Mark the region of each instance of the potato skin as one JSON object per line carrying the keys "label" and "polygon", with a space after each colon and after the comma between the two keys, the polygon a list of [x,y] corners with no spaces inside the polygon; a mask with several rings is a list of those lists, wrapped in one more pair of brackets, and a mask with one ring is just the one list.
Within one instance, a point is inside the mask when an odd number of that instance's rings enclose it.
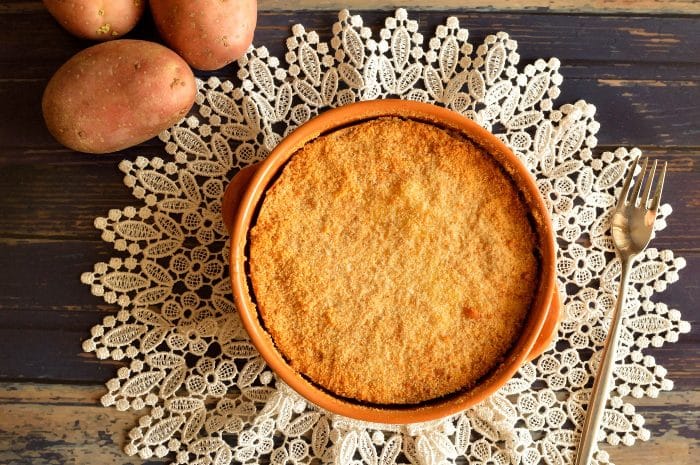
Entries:
{"label": "potato skin", "polygon": [[73,35],[87,39],[103,41],[116,39],[130,31],[137,23],[143,14],[146,0],[43,0],[44,5],[61,26]]}
{"label": "potato skin", "polygon": [[192,71],[185,61],[174,52],[156,43],[144,41],[123,39],[99,44],[79,52],[61,67],[50,80],[45,90],[42,101],[42,110],[47,127],[56,140],[65,146],[77,151],[91,153],[105,153],[117,151],[138,144],[155,136],[181,119],[192,107],[196,94],[196,83]]}
{"label": "potato skin", "polygon": [[150,6],[153,18],[163,40],[183,57],[192,67],[202,70],[216,70],[240,58],[251,44],[257,18],[257,0],[150,0]]}

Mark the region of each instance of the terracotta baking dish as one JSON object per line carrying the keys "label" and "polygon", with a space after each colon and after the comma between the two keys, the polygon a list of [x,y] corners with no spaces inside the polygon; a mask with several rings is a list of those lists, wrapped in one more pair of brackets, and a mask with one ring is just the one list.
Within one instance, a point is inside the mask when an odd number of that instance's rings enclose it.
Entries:
{"label": "terracotta baking dish", "polygon": [[[364,421],[388,423],[408,423],[432,420],[463,410],[483,400],[505,384],[523,363],[540,355],[552,339],[560,315],[560,305],[555,284],[555,248],[549,215],[531,175],[510,150],[493,135],[472,121],[450,110],[425,103],[397,100],[378,100],[352,104],[327,111],[303,125],[284,138],[264,161],[241,170],[226,189],[222,209],[224,220],[231,234],[230,275],[235,301],[243,323],[252,341],[270,367],[291,387],[311,402],[332,412]],[[402,406],[385,406],[369,405],[339,397],[315,384],[291,368],[277,349],[261,321],[254,303],[255,299],[246,272],[246,247],[249,230],[257,208],[278,172],[298,149],[320,135],[347,125],[383,116],[392,116],[418,120],[459,131],[480,145],[505,167],[520,189],[529,205],[536,231],[541,239],[540,276],[537,293],[519,338],[500,365],[471,389],[418,405]]]}

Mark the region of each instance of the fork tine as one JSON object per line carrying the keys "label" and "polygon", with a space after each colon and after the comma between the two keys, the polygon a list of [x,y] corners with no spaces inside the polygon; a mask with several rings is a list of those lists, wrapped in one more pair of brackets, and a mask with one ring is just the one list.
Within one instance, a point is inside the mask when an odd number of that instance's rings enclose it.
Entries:
{"label": "fork tine", "polygon": [[655,173],[657,168],[658,160],[654,160],[654,162],[644,184],[644,188],[640,200],[640,208],[646,208],[652,183],[653,183]]}
{"label": "fork tine", "polygon": [[666,173],[667,166],[667,162],[664,162],[658,181],[655,191],[653,200],[650,208],[653,210],[657,209],[659,205]]}
{"label": "fork tine", "polygon": [[643,183],[646,171],[648,164],[648,157],[645,156],[641,171],[635,182],[630,199],[630,203],[635,206],[638,198],[641,187]]}
{"label": "fork tine", "polygon": [[632,164],[632,166],[630,167],[622,189],[619,195],[619,199],[618,203],[617,208],[623,207],[625,203],[633,175],[639,160],[639,157],[637,157]]}

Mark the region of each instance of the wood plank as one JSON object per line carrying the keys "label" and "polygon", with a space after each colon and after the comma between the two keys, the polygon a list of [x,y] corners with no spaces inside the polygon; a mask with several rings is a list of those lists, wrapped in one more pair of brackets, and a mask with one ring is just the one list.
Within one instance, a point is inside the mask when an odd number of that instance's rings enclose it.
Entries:
{"label": "wood plank", "polygon": [[[499,10],[551,12],[614,13],[657,14],[699,14],[700,10],[698,3],[692,0],[642,0],[638,1],[622,0],[588,0],[584,1],[568,0],[549,0],[545,1],[529,0],[492,0],[485,2],[474,0],[441,0],[437,1],[421,0],[402,1],[398,0],[354,0],[350,2],[337,0],[290,0],[281,3],[277,0],[258,0],[259,11],[272,11],[282,9],[290,9],[321,10],[346,8],[350,7],[354,10],[381,9],[389,9],[409,6],[415,9],[449,9],[462,8],[474,11],[490,11]],[[40,2],[32,0],[8,1],[0,4],[0,11],[21,12],[36,12],[42,9]]]}
{"label": "wood plank", "polygon": [[[95,383],[104,382],[116,376],[118,368],[127,364],[126,362],[118,362],[111,360],[99,360],[92,354],[83,353],[81,346],[83,341],[89,334],[89,329],[86,325],[85,329],[74,331],[64,330],[58,327],[38,330],[26,328],[16,329],[0,329],[0,362],[2,366],[0,380],[13,380],[74,383]],[[100,322],[102,318],[95,318],[94,323]],[[8,312],[2,312],[5,318]]]}
{"label": "wood plank", "polygon": [[597,135],[600,144],[620,146],[625,145],[650,146],[692,146],[700,140],[700,128],[693,122],[700,120],[700,87],[696,82],[684,81],[633,80],[603,79],[592,81],[585,79],[564,79],[561,96],[556,101],[559,105],[583,99],[597,106],[596,118],[601,125],[601,130]]}
{"label": "wood plank", "polygon": [[40,385],[25,383],[9,384],[0,384],[0,463],[16,465],[36,465],[64,463],[89,464],[157,464],[165,461],[144,461],[138,457],[129,457],[123,451],[128,431],[137,425],[138,412],[120,412],[115,409],[106,409],[99,404],[99,399],[106,391],[104,387],[92,386]]}
{"label": "wood plank", "polygon": [[[10,242],[3,241],[0,250],[0,280],[3,284],[3,291],[0,296],[0,310],[32,310],[93,311],[104,312],[109,308],[115,311],[116,306],[100,307],[105,302],[90,295],[89,287],[80,282],[80,275],[84,272],[92,270],[95,262],[108,260],[118,254],[113,251],[110,245],[98,240],[91,242],[82,241],[52,240],[38,241],[18,240]],[[89,321],[83,321],[78,324],[73,324],[70,316],[57,328],[86,331],[93,323]],[[11,320],[12,315],[7,315],[1,327],[5,329],[12,327]],[[48,323],[43,319],[37,319],[34,323],[35,327]],[[50,324],[46,329],[52,329],[54,324]],[[26,327],[21,324],[17,328]]]}
{"label": "wood plank", "polygon": [[[81,345],[93,325],[100,323],[103,317],[118,311],[116,306],[106,304],[100,299],[91,295],[88,287],[79,282],[80,272],[91,270],[94,262],[107,259],[112,254],[99,242],[90,244],[78,241],[17,241],[13,246],[0,246],[0,280],[3,284],[3,291],[0,296],[0,379],[48,380],[66,382],[105,382],[115,374],[119,362],[99,361],[91,354],[82,353]],[[650,348],[646,352],[667,368],[670,377],[676,384],[677,389],[686,390],[697,388],[697,381],[700,377],[700,332],[696,331],[681,336],[677,343],[658,348]],[[700,252],[685,253],[688,267],[681,272],[681,282],[671,285],[667,291],[659,297],[672,308],[679,309],[696,329],[700,323],[698,299],[700,286]],[[25,258],[36,257],[34,261]]]}
{"label": "wood plank", "polygon": [[[598,16],[567,14],[555,15],[539,13],[520,14],[503,12],[483,13],[461,10],[429,11],[408,9],[410,17],[419,21],[419,29],[428,40],[433,34],[437,26],[443,24],[448,16],[457,16],[461,26],[469,30],[470,44],[479,45],[487,35],[503,30],[518,42],[521,59],[526,62],[539,58],[558,57],[563,64],[606,62],[611,64],[640,63],[662,63],[676,66],[689,63],[697,64],[700,60],[700,55],[687,52],[700,47],[700,37],[696,34],[700,18],[681,16],[657,17],[633,16]],[[323,41],[330,38],[332,24],[337,21],[337,10],[315,12],[295,11],[260,12],[254,41],[255,45],[265,45],[274,54],[282,57],[285,51],[284,42],[290,33],[291,25],[301,23],[308,30],[316,30]],[[371,28],[375,37],[391,12],[372,10],[362,12],[363,24]],[[581,75],[570,75],[575,78],[589,76],[584,67]]]}
{"label": "wood plank", "polygon": [[[0,237],[7,241],[11,239],[63,239],[87,241],[99,241],[99,232],[94,227],[94,217],[105,216],[111,208],[122,208],[128,205],[139,207],[144,204],[130,195],[130,190],[122,184],[123,174],[117,168],[119,161],[127,155],[130,160],[137,154],[149,157],[158,156],[169,160],[160,141],[154,140],[154,148],[140,147],[121,154],[97,156],[76,153],[67,151],[6,149],[0,149],[0,212],[3,220],[0,224]],[[700,185],[697,181],[700,174],[700,147],[689,148],[683,147],[662,148],[642,146],[644,154],[669,162],[669,176],[663,199],[672,204],[674,211],[669,220],[669,228],[659,234],[654,243],[656,247],[680,250],[698,250],[700,242],[700,216],[697,211],[700,206]],[[596,151],[614,150],[616,146],[600,146]]]}
{"label": "wood plank", "polygon": [[[700,82],[700,66],[694,63],[627,62],[613,63],[606,61],[596,61],[592,56],[590,60],[574,60],[561,63],[560,72],[564,78],[564,81],[572,79],[593,79],[602,81],[617,80],[632,82],[636,81],[644,85],[654,85],[660,87],[668,81],[667,85],[690,86],[694,83]],[[585,98],[591,100],[596,96]]]}
{"label": "wood plank", "polygon": [[[695,81],[684,81],[649,79],[623,79],[607,77],[603,79],[564,79],[561,96],[554,102],[557,106],[583,99],[597,106],[597,118],[602,128],[597,137],[602,145],[682,146],[695,146],[700,139],[700,127],[693,122],[700,121],[700,85]],[[0,128],[0,139],[5,147],[28,148],[35,150],[58,150],[60,147],[46,130],[41,112],[41,95],[46,82],[38,80],[24,81],[0,81],[0,100],[6,103],[0,107],[0,120],[6,121]],[[155,138],[142,147],[158,145]],[[0,149],[0,159],[8,157],[2,153],[8,149]],[[130,149],[123,152],[129,155]]]}
{"label": "wood plank", "polygon": [[[81,343],[92,326],[117,310],[94,296],[79,281],[79,274],[92,268],[93,263],[116,255],[109,244],[102,242],[91,221],[111,208],[137,203],[122,184],[116,165],[123,157],[166,155],[157,139],[120,154],[96,157],[60,149],[45,130],[39,109],[42,90],[51,74],[71,55],[92,44],[64,33],[38,0],[0,2],[0,130],[0,283],[0,379],[24,381],[0,383],[0,463],[25,464],[64,463],[143,463],[122,453],[126,432],[135,424],[137,415],[103,408],[97,403],[104,390],[102,383],[115,375],[119,362],[97,360],[93,355],[82,353]],[[687,0],[585,0],[514,1],[443,0],[436,3],[418,0],[407,7],[412,17],[418,19],[427,38],[448,15],[457,14],[477,45],[486,34],[505,29],[519,42],[523,64],[540,57],[559,56],[565,80],[559,104],[583,98],[597,105],[602,126],[601,144],[643,144],[646,153],[672,161],[665,197],[675,208],[667,230],[661,232],[652,245],[675,250],[688,258],[680,280],[660,297],[697,327],[700,322],[698,299],[700,287],[700,237],[699,130],[700,60],[700,17],[700,2]],[[700,334],[697,330],[681,337],[678,343],[646,351],[669,370],[669,378],[675,381],[675,390],[656,399],[634,400],[653,434],[651,442],[610,449],[613,460],[620,465],[651,461],[688,465],[697,462],[700,391]],[[340,2],[333,0],[294,0],[284,3],[261,0],[256,43],[267,45],[273,54],[281,56],[292,24],[300,22],[327,38],[340,7],[360,11],[375,34],[392,8],[406,5],[393,0]],[[149,17],[129,36],[159,41]],[[215,74],[233,77],[237,67],[231,66]],[[32,380],[95,385],[32,384]],[[637,16],[651,12],[664,16]]]}
{"label": "wood plank", "polygon": [[[2,366],[0,381],[18,380],[36,382],[87,383],[103,383],[116,376],[117,369],[127,363],[108,360],[97,360],[93,354],[82,353],[81,343],[89,333],[89,327],[100,322],[105,315],[115,313],[106,310],[101,313],[87,314],[78,314],[77,319],[86,323],[84,329],[76,330],[66,330],[59,326],[44,329],[14,328],[11,312],[25,312],[24,308],[11,311],[0,311],[0,318],[6,320],[9,328],[0,329],[0,362]],[[674,390],[691,390],[697,388],[697,381],[700,377],[700,340],[693,333],[682,335],[677,343],[658,348],[647,349],[644,354],[653,356],[657,363],[668,370],[668,378],[674,382]],[[46,317],[48,321],[58,321],[63,324],[62,319],[76,317],[74,312],[50,310],[30,312],[32,316]],[[696,329],[700,323],[700,318],[691,314],[686,308],[681,308],[684,319],[689,320]]]}
{"label": "wood plank", "polygon": [[40,245],[22,240],[0,246],[0,280],[3,284],[0,302],[0,379],[33,379],[87,382],[103,382],[115,376],[116,370],[123,363],[111,361],[100,361],[92,354],[82,353],[82,341],[88,337],[90,328],[101,322],[103,317],[114,313],[119,309],[90,294],[90,289],[79,281],[81,273],[92,270],[95,262],[109,260],[113,253],[109,246],[98,240],[91,244],[78,241],[55,240],[47,241]]}
{"label": "wood plank", "polygon": [[[142,204],[130,194],[130,190],[122,183],[123,173],[116,168],[122,157],[114,155],[96,157],[82,154],[75,154],[83,163],[62,164],[60,155],[49,154],[42,157],[44,161],[29,165],[15,164],[3,166],[0,170],[0,195],[6,195],[0,206],[0,214],[4,219],[0,225],[0,237],[6,239],[42,236],[46,238],[83,239],[99,240],[99,233],[94,226],[95,216],[105,216],[111,208],[120,208],[134,204]],[[14,155],[15,163],[21,162],[21,155]]]}
{"label": "wood plank", "polygon": [[258,0],[259,10],[296,9],[321,10],[347,8],[350,2],[352,10],[357,10],[403,8],[436,10],[437,9],[466,9],[472,11],[492,11],[496,10],[564,12],[658,14],[700,14],[700,5],[690,0],[643,0],[639,1],[619,0],[588,0],[584,1],[568,0],[513,0],[490,0],[486,2],[474,0],[440,0],[436,1],[422,0],[403,1],[399,0],[355,0],[351,2],[336,0],[292,0],[281,3],[277,0]]}
{"label": "wood plank", "polygon": [[[18,161],[17,152],[12,149],[22,149],[21,152],[32,154],[52,151],[56,153],[56,162],[61,163],[64,159],[70,162],[70,158],[60,158],[73,152],[59,145],[46,129],[41,108],[41,102],[44,89],[48,81],[49,75],[44,79],[24,79],[16,80],[0,79],[0,117],[4,123],[0,127],[0,166],[7,161]],[[122,155],[116,154],[93,155],[89,156],[82,154],[83,162],[87,160],[112,160],[116,163],[127,154],[139,155],[153,147],[157,147],[161,153],[163,145],[156,137],[136,147],[123,151]],[[0,61],[0,70],[2,65]]]}
{"label": "wood plank", "polygon": [[[499,29],[508,30],[521,44],[520,51],[524,63],[540,57],[557,56],[565,64],[563,92],[557,103],[562,104],[583,98],[599,106],[599,118],[603,128],[599,138],[602,144],[675,145],[696,145],[700,131],[692,122],[700,119],[700,106],[693,104],[700,100],[698,55],[686,51],[700,49],[700,35],[696,34],[699,21],[693,18],[632,18],[531,14],[525,15],[481,14],[460,14],[463,24],[469,27],[476,43],[486,34]],[[56,144],[45,129],[40,108],[41,95],[50,75],[72,54],[89,44],[71,38],[60,29],[46,13],[39,21],[45,27],[37,27],[37,14],[9,14],[0,14],[0,42],[11,45],[0,50],[0,119],[6,122],[0,129],[0,139],[5,147],[57,148]],[[281,12],[262,15],[258,31],[259,43],[267,44],[273,53],[282,56],[284,43],[292,23],[300,21],[327,34],[336,12],[321,12],[313,14]],[[443,21],[447,13],[435,12],[419,12],[422,29],[427,32]],[[367,24],[380,26],[386,12],[366,12]],[[216,73],[224,77],[235,73],[235,65]],[[28,50],[20,44],[31,42],[46,44]],[[153,31],[147,28],[139,34],[148,38]]]}
{"label": "wood plank", "polygon": [[[461,26],[469,29],[471,42],[477,46],[486,35],[503,29],[521,44],[519,48],[523,61],[556,56],[566,65],[606,62],[615,65],[630,63],[663,63],[677,65],[700,62],[700,55],[687,51],[700,49],[700,37],[696,33],[700,19],[696,17],[595,16],[575,14],[513,13],[504,12],[480,13],[467,9],[444,11],[429,11],[410,9],[411,17],[419,20],[420,29],[428,39],[433,34],[437,25],[443,24],[448,15],[458,16]],[[0,42],[6,45],[0,49],[0,79],[46,79],[71,56],[93,43],[70,36],[43,10],[26,13],[9,10],[0,10]],[[303,23],[307,29],[317,31],[322,39],[329,39],[331,26],[337,19],[337,10],[320,11],[260,11],[254,44],[267,46],[273,54],[282,57],[286,50],[284,44],[293,24]],[[376,37],[390,11],[373,10],[361,12],[366,25],[372,28]],[[127,36],[133,38],[160,41],[150,22],[146,21]],[[218,75],[235,75],[235,64],[214,73]],[[582,67],[582,75],[568,73],[569,77],[589,76]],[[26,43],[38,44],[32,47],[24,47]]]}
{"label": "wood plank", "polygon": [[[0,330],[0,361],[3,365],[0,381],[17,380],[42,382],[81,383],[103,383],[116,376],[116,370],[126,363],[109,360],[97,360],[93,354],[84,354],[80,346],[89,333],[88,328],[101,321],[103,316],[115,313],[106,311],[101,314],[89,314],[79,315],[78,321],[86,321],[84,329],[74,331],[64,330],[59,326],[48,329],[9,328]],[[675,390],[685,390],[697,388],[697,381],[700,376],[700,341],[691,334],[681,335],[679,342],[660,348],[646,349],[645,354],[653,356],[657,362],[668,370],[668,378],[674,382]],[[30,312],[32,316],[46,317],[49,321],[75,317],[74,312],[63,311],[56,316],[51,315],[52,310]],[[684,318],[690,319],[695,328],[700,323],[700,319],[688,315],[684,311]],[[7,320],[12,326],[8,311],[0,311],[0,317]]]}
{"label": "wood plank", "polygon": [[676,391],[669,393],[663,393],[656,399],[639,399],[632,402],[637,408],[636,412],[642,415],[646,420],[645,427],[651,431],[651,439],[647,442],[638,441],[631,447],[603,445],[603,449],[609,453],[613,462],[619,465],[652,463],[657,464],[690,465],[697,465],[697,452],[700,448],[700,412],[697,408],[700,403],[700,391]]}
{"label": "wood plank", "polygon": [[[106,391],[101,385],[77,386],[56,384],[0,383],[0,463],[39,465],[61,463],[81,463],[148,464],[160,462],[143,462],[137,457],[127,457],[122,451],[128,430],[135,426],[140,412],[119,412],[113,408],[106,409],[99,405],[99,399]],[[696,464],[694,453],[700,446],[700,412],[690,406],[700,405],[700,390],[664,392],[658,399],[635,400],[638,410],[646,419],[646,427],[652,431],[652,440],[646,443],[638,441],[634,447],[606,447],[616,465],[635,465],[641,463],[670,463],[667,458],[673,456],[673,465],[692,465]]]}

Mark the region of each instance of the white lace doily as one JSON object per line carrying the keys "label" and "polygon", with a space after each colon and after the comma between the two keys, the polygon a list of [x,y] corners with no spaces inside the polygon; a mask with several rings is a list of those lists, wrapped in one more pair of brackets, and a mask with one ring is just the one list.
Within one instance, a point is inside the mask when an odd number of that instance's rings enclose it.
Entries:
{"label": "white lace doily", "polygon": [[[594,118],[595,106],[582,101],[553,108],[562,81],[557,58],[518,67],[517,43],[504,32],[490,35],[477,48],[468,42],[468,32],[451,16],[427,42],[404,10],[400,8],[375,38],[360,17],[341,10],[329,43],[297,24],[287,42],[286,65],[263,48],[252,49],[239,61],[238,84],[213,78],[198,82],[196,113],[161,135],[167,156],[123,161],[120,166],[139,206],[110,210],[108,216],[94,221],[104,240],[113,243],[117,256],[81,276],[93,293],[121,309],[94,328],[82,347],[100,357],[128,362],[108,384],[103,405],[143,411],[137,427],[131,430],[125,452],[145,458],[170,455],[176,463],[220,464],[268,461],[274,465],[328,462],[374,465],[450,463],[459,460],[474,464],[568,464],[573,458],[589,392],[614,303],[620,266],[613,249],[608,226],[611,208],[629,161],[639,153],[637,149],[593,154],[599,125]],[[227,269],[228,245],[220,211],[223,189],[237,169],[264,158],[284,135],[325,109],[355,101],[392,97],[432,102],[460,112],[497,134],[529,166],[552,213],[558,241],[558,279],[564,305],[563,318],[555,344],[543,355],[522,367],[517,376],[487,401],[463,413],[435,422],[404,426],[359,423],[321,411],[284,386],[266,366],[241,327],[232,299]],[[628,445],[650,436],[629,398],[654,397],[674,385],[646,349],[674,341],[690,328],[677,311],[651,298],[675,280],[686,262],[668,250],[648,249],[633,267],[613,391],[599,439]],[[662,206],[656,229],[663,229],[671,206]],[[595,460],[609,464],[609,456],[601,450]]]}

